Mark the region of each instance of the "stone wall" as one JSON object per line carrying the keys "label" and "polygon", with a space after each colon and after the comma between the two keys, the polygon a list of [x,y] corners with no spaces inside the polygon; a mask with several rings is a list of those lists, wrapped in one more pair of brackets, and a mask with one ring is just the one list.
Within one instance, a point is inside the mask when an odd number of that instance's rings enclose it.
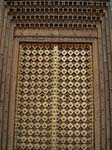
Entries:
{"label": "stone wall", "polygon": [[[40,0],[40,2],[36,1],[22,0],[23,1],[16,0],[12,1],[8,0],[6,1],[0,0],[0,150],[12,150],[14,145],[13,141],[14,133],[15,99],[16,95],[15,95],[17,79],[17,73],[19,45],[22,42],[55,42],[60,43],[58,42],[87,43],[91,43],[93,46],[94,63],[93,67],[94,71],[94,91],[96,92],[94,96],[95,98],[94,104],[95,120],[94,118],[95,129],[94,150],[112,150],[112,43],[111,20],[109,15],[110,11],[107,0],[99,0],[95,1],[91,0],[86,1],[79,0],[77,1],[73,0],[69,1],[63,0],[63,4],[61,0],[58,0],[58,4],[54,1],[49,2],[46,0],[45,6],[50,8],[45,10],[42,9],[44,3]],[[58,6],[66,7],[69,9],[57,9]],[[45,15],[43,18],[43,10],[45,11]],[[53,15],[53,10],[56,15]],[[43,20],[43,22],[39,21]],[[112,7],[112,0],[111,5]]]}
{"label": "stone wall", "polygon": [[112,10],[112,0],[110,0],[111,12]]}

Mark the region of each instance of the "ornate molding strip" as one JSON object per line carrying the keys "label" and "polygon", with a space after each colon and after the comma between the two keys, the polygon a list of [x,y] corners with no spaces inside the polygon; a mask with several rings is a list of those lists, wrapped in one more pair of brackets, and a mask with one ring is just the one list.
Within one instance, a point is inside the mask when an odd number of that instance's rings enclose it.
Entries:
{"label": "ornate molding strip", "polygon": [[[67,28],[72,29],[95,29],[97,28],[96,23],[98,24],[100,23],[102,19],[101,19],[105,14],[105,10],[106,10],[108,6],[106,2],[95,2],[81,1],[83,2],[77,1],[30,1],[8,1],[6,2],[6,6],[9,10],[8,13],[11,17],[12,22],[14,22],[18,28],[55,28],[60,29],[58,28],[65,29]],[[24,16],[23,14],[24,12]]]}

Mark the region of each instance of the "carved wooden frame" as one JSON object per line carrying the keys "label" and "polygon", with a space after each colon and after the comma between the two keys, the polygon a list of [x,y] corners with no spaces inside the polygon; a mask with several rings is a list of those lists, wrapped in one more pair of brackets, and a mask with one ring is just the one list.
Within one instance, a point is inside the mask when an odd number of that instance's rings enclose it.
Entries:
{"label": "carved wooden frame", "polygon": [[14,53],[13,51],[12,64],[12,72],[14,73],[11,82],[10,91],[11,89],[10,105],[9,110],[10,108],[9,115],[9,134],[10,138],[8,138],[9,140],[8,145],[9,143],[9,149],[13,149],[14,131],[14,121],[15,109],[16,89],[17,71],[18,57],[19,43],[24,42],[45,42],[49,43],[50,42],[54,42],[54,41],[58,43],[65,42],[65,43],[68,42],[68,43],[71,42],[75,43],[79,42],[79,38],[80,39],[80,43],[92,43],[93,51],[93,63],[94,69],[93,67],[94,73],[94,89],[97,89],[95,93],[94,91],[94,105],[95,111],[94,109],[96,115],[95,118],[96,121],[94,122],[95,130],[95,140],[96,138],[94,145],[96,150],[99,149],[100,145],[100,140],[97,139],[100,139],[100,114],[96,112],[100,112],[99,104],[100,102],[99,92],[97,93],[98,89],[99,91],[98,69],[98,65],[96,65],[98,62],[98,58],[96,49],[97,45],[96,43],[96,39],[94,37],[92,40],[88,40],[85,38],[83,39],[82,37],[76,38],[74,37],[72,38],[68,36],[67,38],[66,36],[66,40],[63,40],[63,38],[59,38],[57,41],[55,36],[54,38],[50,37],[48,41],[48,37],[47,37],[43,35],[43,37],[36,37],[35,41],[34,39],[33,41],[32,38],[30,36],[26,38],[24,36],[22,37],[16,37],[13,49]]}

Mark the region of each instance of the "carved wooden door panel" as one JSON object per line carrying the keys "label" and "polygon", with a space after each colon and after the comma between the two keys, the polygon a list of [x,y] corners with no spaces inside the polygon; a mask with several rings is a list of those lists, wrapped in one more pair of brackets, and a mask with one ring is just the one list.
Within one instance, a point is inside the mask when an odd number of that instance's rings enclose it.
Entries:
{"label": "carved wooden door panel", "polygon": [[63,44],[54,43],[50,44],[44,43],[24,43],[20,45],[18,68],[17,86],[16,93],[16,107],[15,124],[14,149],[19,150],[74,150],[72,149],[81,150],[92,150],[94,146],[93,140],[94,136],[94,122],[93,99],[93,82],[92,49],[92,44],[74,43]]}

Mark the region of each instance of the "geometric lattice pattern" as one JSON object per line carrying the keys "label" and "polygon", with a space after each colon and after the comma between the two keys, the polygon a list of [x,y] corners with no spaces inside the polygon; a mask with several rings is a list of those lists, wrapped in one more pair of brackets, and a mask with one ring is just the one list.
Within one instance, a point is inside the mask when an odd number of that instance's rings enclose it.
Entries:
{"label": "geometric lattice pattern", "polygon": [[92,51],[91,44],[80,44],[74,43],[64,44],[29,43],[25,43],[20,45],[19,61],[18,68],[17,90],[16,103],[15,131],[15,142],[14,149],[19,150],[75,150],[92,150],[93,148],[94,127],[93,104],[93,80]]}

